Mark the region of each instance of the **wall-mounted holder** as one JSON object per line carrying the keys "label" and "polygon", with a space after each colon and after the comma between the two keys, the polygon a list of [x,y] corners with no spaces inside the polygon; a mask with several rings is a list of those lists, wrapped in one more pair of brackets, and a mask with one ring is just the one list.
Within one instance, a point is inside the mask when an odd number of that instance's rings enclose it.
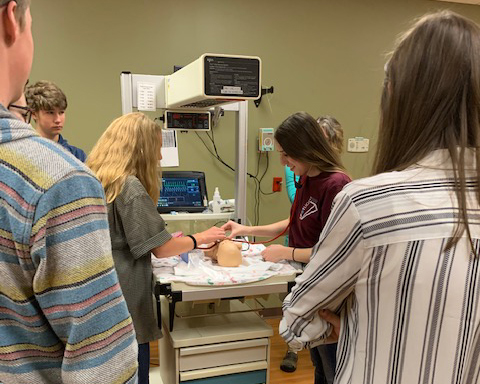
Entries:
{"label": "wall-mounted holder", "polygon": [[274,87],[272,86],[268,88],[264,87],[262,87],[261,92],[260,98],[259,98],[256,100],[254,100],[255,106],[258,108],[261,102],[262,98],[263,95],[271,93],[272,95],[274,92]]}

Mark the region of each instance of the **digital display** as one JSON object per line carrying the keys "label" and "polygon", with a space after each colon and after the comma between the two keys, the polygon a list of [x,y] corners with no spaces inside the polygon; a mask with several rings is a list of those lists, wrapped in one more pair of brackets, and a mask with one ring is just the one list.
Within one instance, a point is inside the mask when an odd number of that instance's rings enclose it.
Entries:
{"label": "digital display", "polygon": [[172,209],[180,207],[203,207],[203,202],[202,195],[198,179],[190,178],[168,178],[162,177],[162,188],[158,202],[158,207],[171,207]]}
{"label": "digital display", "polygon": [[210,130],[210,113],[208,112],[201,113],[187,112],[182,112],[166,111],[166,129],[191,130]]}

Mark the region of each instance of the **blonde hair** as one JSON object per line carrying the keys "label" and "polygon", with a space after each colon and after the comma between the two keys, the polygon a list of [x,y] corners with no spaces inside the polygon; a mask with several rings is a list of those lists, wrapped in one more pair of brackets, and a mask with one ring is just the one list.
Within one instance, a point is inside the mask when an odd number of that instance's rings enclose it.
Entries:
{"label": "blonde hair", "polygon": [[155,204],[159,196],[159,176],[157,166],[158,154],[161,148],[161,142],[158,138],[158,134],[161,133],[161,127],[142,113],[137,112],[121,116],[112,122],[102,135],[88,156],[86,164],[94,172],[101,182],[105,191],[107,203],[112,202],[121,193],[127,177],[131,175],[136,176],[144,187]]}

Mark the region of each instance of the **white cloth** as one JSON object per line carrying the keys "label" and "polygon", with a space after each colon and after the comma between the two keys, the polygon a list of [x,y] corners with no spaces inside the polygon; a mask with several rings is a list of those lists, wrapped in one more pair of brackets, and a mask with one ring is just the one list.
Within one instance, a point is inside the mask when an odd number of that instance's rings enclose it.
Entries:
{"label": "white cloth", "polygon": [[219,266],[209,258],[204,256],[203,251],[197,250],[188,253],[188,263],[186,263],[177,256],[159,259],[152,257],[153,272],[162,283],[172,282],[173,281],[186,283],[190,285],[204,286],[217,286],[243,284],[264,280],[275,275],[290,275],[301,272],[284,261],[277,263],[268,262],[264,261],[260,253],[266,247],[258,243],[258,245],[252,245],[246,250],[242,252],[243,259],[242,264],[238,267],[223,267]]}
{"label": "white cloth", "polygon": [[[455,228],[457,205],[453,190],[453,176],[444,150],[434,152],[419,164],[401,172],[391,172],[352,182],[336,197],[333,210],[304,271],[296,280],[296,285],[284,301],[284,317],[280,324],[280,333],[295,350],[319,344],[330,331],[329,327],[318,315],[318,309],[327,308],[340,313],[342,322],[337,354],[336,383],[395,384],[427,383],[444,384],[459,383],[466,384],[479,383],[480,361],[480,270],[479,257],[472,255],[466,232],[454,248],[445,252],[445,247]],[[477,256],[480,248],[480,208],[473,193],[475,183],[471,153],[469,163],[465,168],[469,178],[468,215]]]}

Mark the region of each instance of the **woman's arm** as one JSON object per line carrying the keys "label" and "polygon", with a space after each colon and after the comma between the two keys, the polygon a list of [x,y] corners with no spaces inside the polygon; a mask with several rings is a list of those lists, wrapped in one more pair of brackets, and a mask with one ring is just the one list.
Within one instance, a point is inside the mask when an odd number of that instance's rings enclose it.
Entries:
{"label": "woman's arm", "polygon": [[296,189],[294,179],[298,178],[297,177],[294,173],[288,166],[285,166],[285,183],[286,189],[290,203],[293,203],[296,193]]}
{"label": "woman's arm", "polygon": [[225,232],[223,229],[216,227],[211,227],[211,228],[203,232],[191,235],[195,238],[196,244],[194,242],[190,237],[172,238],[162,245],[155,248],[150,251],[158,258],[167,257],[190,251],[197,245],[209,243],[216,241],[225,239]]}
{"label": "woman's arm", "polygon": [[232,231],[228,237],[229,238],[233,238],[237,236],[251,236],[272,237],[276,236],[283,232],[287,227],[289,223],[289,219],[286,219],[272,224],[260,226],[248,226],[242,225],[232,221],[230,221],[222,226],[221,228],[226,231]]}
{"label": "woman's arm", "polygon": [[300,248],[286,247],[278,244],[274,244],[269,246],[261,253],[266,261],[277,262],[283,260],[290,260],[300,262],[305,264],[309,262],[312,248]]}
{"label": "woman's arm", "polygon": [[[166,230],[164,221],[158,213],[152,200],[138,180],[134,179],[125,184],[123,193],[125,194],[124,198],[118,198],[115,202],[116,210],[122,219],[121,223],[125,237],[131,252],[135,258],[141,257],[146,255],[150,258],[150,251],[158,258],[171,256],[192,250],[194,247],[194,242],[190,237],[176,238],[172,238],[168,231]],[[198,245],[225,239],[225,231],[217,227],[213,227],[203,232],[192,235]]]}
{"label": "woman's arm", "polygon": [[313,249],[311,258],[304,271],[296,280],[296,284],[285,300],[283,306],[283,318],[280,324],[280,333],[292,349],[296,351],[318,344],[326,339],[331,328],[318,314],[318,309],[328,309],[335,311],[339,308],[344,299],[352,293],[364,256],[364,248],[362,226],[357,210],[350,198],[345,192],[340,192],[337,196],[335,205],[317,244]]}

